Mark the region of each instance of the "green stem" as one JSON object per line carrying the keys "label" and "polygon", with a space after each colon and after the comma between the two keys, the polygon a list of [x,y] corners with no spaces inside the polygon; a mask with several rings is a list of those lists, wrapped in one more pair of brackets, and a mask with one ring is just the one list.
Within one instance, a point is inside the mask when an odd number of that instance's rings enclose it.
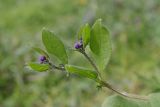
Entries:
{"label": "green stem", "polygon": [[99,83],[103,86],[101,87],[106,87],[116,93],[122,96],[129,98],[137,99],[144,100],[148,100],[148,97],[146,96],[141,96],[133,94],[131,94],[126,92],[122,92],[116,89],[117,88],[113,88],[113,86],[112,86],[108,83],[103,81],[99,81]]}
{"label": "green stem", "polygon": [[63,67],[59,67],[55,65],[50,62],[49,61],[49,65],[54,69],[60,70],[61,71],[65,71],[65,68]]}
{"label": "green stem", "polygon": [[[103,87],[105,87],[120,95],[124,97],[136,99],[143,100],[148,100],[148,97],[146,96],[141,96],[133,94],[132,94],[125,92],[120,91],[117,89],[113,87],[113,86],[106,82],[102,80],[101,74],[100,73],[96,65],[92,60],[87,54],[84,50],[77,50],[85,56],[85,57],[90,63],[98,74],[99,76],[99,78],[95,81],[98,83]],[[55,69],[62,71],[65,71],[65,68],[63,67],[59,67],[55,65],[50,62],[49,61],[50,66]]]}
{"label": "green stem", "polygon": [[95,61],[91,61],[93,60],[88,56],[86,52],[82,50],[83,51],[80,51],[90,63],[98,74],[99,75],[99,79],[102,80],[102,77],[98,69],[98,68],[94,62]]}
{"label": "green stem", "polygon": [[130,98],[138,99],[142,100],[146,100],[149,98],[146,96],[142,96],[126,93],[128,92],[122,92],[118,90],[109,84],[109,83],[102,81],[102,78],[97,66],[96,65],[94,62],[95,61],[91,61],[93,60],[87,55],[87,53],[83,50],[78,51],[81,52],[90,63],[96,71],[98,73],[99,77],[98,81],[96,81],[102,85],[102,87],[105,87],[109,89],[122,96]]}

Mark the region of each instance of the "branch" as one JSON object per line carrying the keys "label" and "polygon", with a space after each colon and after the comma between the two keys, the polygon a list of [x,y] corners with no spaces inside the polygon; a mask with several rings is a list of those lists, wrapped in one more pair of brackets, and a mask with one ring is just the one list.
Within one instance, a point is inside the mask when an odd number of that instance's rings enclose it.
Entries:
{"label": "branch", "polygon": [[78,52],[82,53],[85,57],[90,63],[98,74],[100,79],[102,79],[102,77],[98,69],[98,68],[94,62],[95,61],[91,61],[93,60],[88,56],[86,52],[82,50],[83,51],[80,51]]}
{"label": "branch", "polygon": [[49,65],[53,68],[51,69],[56,69],[61,71],[65,71],[65,68],[63,66],[61,67],[55,65],[50,62],[49,61]]}
{"label": "branch", "polygon": [[82,51],[78,51],[81,52],[83,54],[93,67],[96,71],[98,74],[100,78],[101,79],[96,82],[100,83],[103,87],[105,87],[109,89],[122,96],[130,98],[138,99],[142,100],[146,100],[149,98],[146,96],[141,96],[133,94],[130,94],[126,92],[122,92],[118,90],[109,84],[109,83],[102,81],[102,78],[100,73],[95,63],[94,64],[94,60],[93,62],[92,60],[87,54],[85,51],[81,50]]}
{"label": "branch", "polygon": [[126,92],[122,92],[118,90],[112,86],[108,83],[103,81],[100,81],[100,83],[102,86],[107,88],[122,96],[129,98],[137,99],[144,100],[148,100],[148,97],[146,96],[141,96],[133,94],[128,93]]}
{"label": "branch", "polygon": [[[113,86],[106,82],[102,80],[101,74],[100,73],[96,65],[92,60],[87,54],[86,52],[81,50],[81,52],[79,49],[79,52],[83,54],[85,57],[90,63],[96,71],[98,73],[99,77],[96,81],[97,82],[103,87],[105,87],[120,95],[124,97],[136,99],[143,100],[148,100],[148,97],[146,96],[141,96],[133,94],[132,94],[125,92],[120,91],[117,89],[113,87]],[[56,69],[61,71],[65,71],[65,69],[62,65],[61,67],[55,65],[50,62],[49,61],[50,66],[54,69]]]}

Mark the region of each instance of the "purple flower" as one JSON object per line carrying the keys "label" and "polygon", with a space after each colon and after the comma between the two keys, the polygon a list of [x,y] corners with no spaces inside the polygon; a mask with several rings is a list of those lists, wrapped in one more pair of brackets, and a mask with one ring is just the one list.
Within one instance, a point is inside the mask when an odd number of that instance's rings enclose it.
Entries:
{"label": "purple flower", "polygon": [[82,42],[80,41],[81,42],[76,42],[74,45],[75,48],[78,49],[82,48],[83,46]]}
{"label": "purple flower", "polygon": [[43,63],[47,61],[47,58],[44,56],[40,56],[39,59],[40,63]]}

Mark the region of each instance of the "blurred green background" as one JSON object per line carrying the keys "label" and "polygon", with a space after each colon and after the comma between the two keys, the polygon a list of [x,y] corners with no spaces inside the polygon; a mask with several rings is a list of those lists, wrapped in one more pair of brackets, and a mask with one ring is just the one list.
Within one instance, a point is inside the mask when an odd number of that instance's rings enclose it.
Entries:
{"label": "blurred green background", "polygon": [[[43,27],[45,27],[55,32],[64,42],[68,47],[72,47],[76,39],[77,32],[80,26],[87,22],[91,24],[98,18],[102,18],[104,25],[106,25],[110,31],[112,42],[112,46],[113,48],[111,60],[105,71],[102,72],[104,78],[116,87],[125,91],[138,94],[146,94],[160,91],[160,0],[83,0],[0,0],[0,107],[100,107],[104,99],[113,93],[107,89],[105,89],[98,91],[94,82],[90,80],[73,76],[68,78],[60,72],[51,72],[39,73],[27,70],[25,67],[26,62],[37,60],[38,56],[31,48],[33,46],[45,48],[42,46],[41,35],[41,31]],[[70,59],[70,63],[82,66],[90,67],[86,60],[79,53],[69,52]]]}

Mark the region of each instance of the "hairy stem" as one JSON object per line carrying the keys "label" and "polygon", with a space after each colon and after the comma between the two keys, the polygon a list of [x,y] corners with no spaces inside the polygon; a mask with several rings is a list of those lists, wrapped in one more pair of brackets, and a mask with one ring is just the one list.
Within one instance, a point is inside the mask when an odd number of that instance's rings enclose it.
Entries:
{"label": "hairy stem", "polygon": [[[148,100],[148,97],[146,96],[141,96],[133,94],[132,94],[125,92],[120,91],[108,83],[102,80],[101,74],[100,73],[96,65],[92,59],[88,56],[86,52],[82,50],[79,50],[79,52],[83,54],[85,57],[90,63],[98,74],[99,75],[99,79],[98,77],[96,81],[98,83],[103,87],[105,87],[120,95],[124,97],[136,99],[143,100]],[[49,61],[49,65],[54,69],[60,70],[61,71],[65,71],[65,69],[62,65],[61,67],[55,65],[50,62]]]}
{"label": "hairy stem", "polygon": [[100,73],[95,63],[94,64],[94,60],[93,62],[92,59],[88,56],[86,52],[82,50],[83,51],[80,51],[90,63],[96,71],[98,74],[100,78],[101,79],[97,81],[103,86],[101,87],[105,87],[109,89],[122,96],[130,98],[138,99],[142,100],[146,100],[149,98],[146,96],[142,96],[126,93],[128,92],[122,92],[118,90],[109,84],[109,83],[102,81],[102,78]]}
{"label": "hairy stem", "polygon": [[85,51],[80,51],[90,63],[98,74],[100,79],[102,79],[102,77],[98,69],[98,68],[94,62],[93,60],[92,62],[92,60],[87,54]]}
{"label": "hairy stem", "polygon": [[63,67],[59,67],[55,65],[50,62],[49,61],[49,65],[54,69],[60,70],[61,71],[65,71],[65,68]]}
{"label": "hairy stem", "polygon": [[103,81],[100,81],[100,85],[101,83],[102,87],[105,87],[109,89],[122,96],[129,98],[131,98],[143,100],[148,100],[148,97],[146,96],[141,96],[133,94],[128,93],[126,92],[122,92],[118,90],[112,86],[108,83]]}

